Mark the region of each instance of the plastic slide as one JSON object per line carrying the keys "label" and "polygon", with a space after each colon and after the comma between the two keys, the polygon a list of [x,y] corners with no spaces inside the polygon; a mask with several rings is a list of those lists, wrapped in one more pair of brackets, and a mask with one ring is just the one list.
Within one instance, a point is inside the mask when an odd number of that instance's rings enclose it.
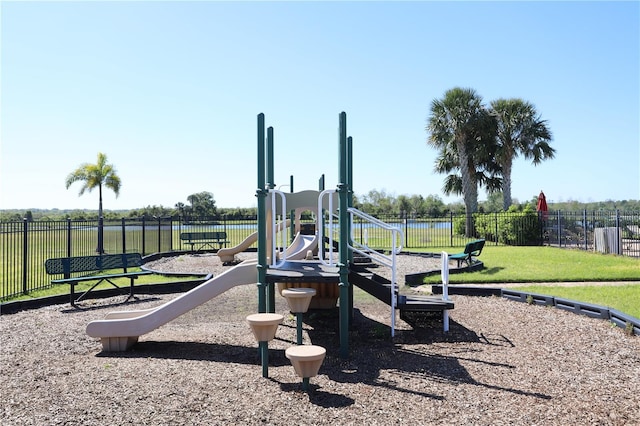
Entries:
{"label": "plastic slide", "polygon": [[308,251],[313,251],[316,249],[318,240],[316,235],[305,235],[297,233],[292,243],[287,247],[286,252],[286,259],[291,260],[298,260],[305,259]]}
{"label": "plastic slide", "polygon": [[[232,247],[219,249],[217,253],[218,256],[222,262],[233,262],[235,254],[237,254],[244,251],[256,242],[258,237],[258,233],[254,232],[245,238],[241,243],[236,246]],[[290,219],[287,219],[283,226],[290,226]],[[282,222],[278,224],[279,229],[282,230],[283,223]]]}
{"label": "plastic slide", "polygon": [[235,254],[242,252],[248,248],[257,241],[258,232],[254,232],[247,237],[239,245],[232,247],[219,249],[217,253],[218,256],[222,262],[233,262]]}
{"label": "plastic slide", "polygon": [[[245,261],[170,301],[157,307],[143,310],[109,312],[104,319],[90,322],[85,329],[88,336],[101,338],[102,345],[104,351],[125,351],[138,341],[139,336],[148,333],[187,312],[199,306],[235,286],[253,284],[257,282],[257,260],[253,259]],[[287,258],[294,260],[304,259],[309,250],[314,250],[317,244],[317,237],[310,235],[302,235],[298,233],[292,243],[287,249]]]}
{"label": "plastic slide", "polygon": [[90,322],[86,328],[86,333],[92,337],[100,337],[104,351],[123,351],[128,349],[137,342],[139,336],[150,332],[164,324],[195,308],[235,286],[257,283],[257,260],[247,260],[207,281],[195,288],[164,304],[154,308],[143,310],[109,312],[104,319]]}

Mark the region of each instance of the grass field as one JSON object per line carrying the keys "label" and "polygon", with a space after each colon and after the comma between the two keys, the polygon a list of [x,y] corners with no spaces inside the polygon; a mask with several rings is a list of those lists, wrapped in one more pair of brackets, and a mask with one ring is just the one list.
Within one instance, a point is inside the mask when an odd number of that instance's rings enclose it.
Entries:
{"label": "grass field", "polygon": [[621,286],[587,286],[565,287],[551,287],[530,285],[514,287],[513,290],[523,291],[528,293],[545,294],[568,299],[580,301],[613,308],[640,319],[640,306],[637,301],[640,300],[640,284],[630,284]]}
{"label": "grass field", "polygon": [[[484,270],[450,275],[450,284],[479,284],[524,283],[513,289],[534,293],[556,296],[614,308],[640,319],[640,285],[606,286],[536,286],[535,283],[636,281],[640,281],[640,259],[589,252],[548,247],[514,247],[486,245],[479,258],[485,265]],[[435,275],[425,278],[424,283],[440,283],[440,275]],[[428,250],[432,252],[439,252],[443,250]],[[451,252],[450,248],[442,249]]]}
{"label": "grass field", "polygon": [[[6,300],[9,301],[28,300],[43,297],[47,297],[69,293],[69,285],[65,284],[59,284],[45,289],[33,291],[26,295],[22,295]],[[178,282],[198,278],[195,276],[185,277],[168,276],[153,274],[139,276],[135,281],[135,285],[155,284],[171,282]],[[95,283],[93,282],[84,282],[76,285],[75,290],[76,296],[87,290]],[[120,287],[126,290],[130,284],[129,278],[116,278],[111,280]],[[102,283],[95,288],[98,289],[110,289],[114,287],[107,283]],[[114,273],[123,272],[120,270],[115,270]],[[108,274],[109,270],[104,272]]]}
{"label": "grass field", "polygon": [[[494,246],[487,243],[478,259],[484,263],[484,269],[478,272],[457,274],[451,274],[450,283],[509,283],[532,282],[570,282],[593,281],[640,281],[640,259],[576,250],[561,249],[552,247],[534,247]],[[425,279],[426,283],[439,283],[439,276],[433,276]],[[444,250],[453,253],[450,248],[423,250],[438,253]]]}

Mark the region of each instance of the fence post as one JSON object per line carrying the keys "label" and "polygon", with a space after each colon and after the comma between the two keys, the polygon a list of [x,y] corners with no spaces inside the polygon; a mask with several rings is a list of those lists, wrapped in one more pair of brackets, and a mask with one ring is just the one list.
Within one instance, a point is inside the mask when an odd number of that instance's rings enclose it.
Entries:
{"label": "fence post", "polygon": [[495,212],[495,242],[497,246],[498,244],[498,239],[499,241],[498,234],[498,212]]}
{"label": "fence post", "polygon": [[101,215],[98,219],[98,246],[96,251],[101,255],[104,254],[104,219]]}
{"label": "fence post", "polygon": [[22,279],[23,295],[28,293],[27,283],[28,275],[28,242],[28,221],[26,217],[23,220],[23,272]]}
{"label": "fence post", "polygon": [[558,245],[560,249],[562,247],[561,238],[561,214],[559,209],[557,212],[557,227]]}
{"label": "fence post", "polygon": [[[169,231],[170,229],[169,236],[170,239],[169,244],[169,251],[173,252],[174,251],[173,246],[173,217],[170,217],[169,222]],[[225,230],[226,232],[226,227]]]}
{"label": "fence post", "polygon": [[409,243],[408,224],[408,216],[405,211],[404,218],[405,238],[405,242],[406,248],[410,248]]}
{"label": "fence post", "polygon": [[593,248],[595,252],[595,238],[596,220],[596,214],[595,210],[593,211],[592,212],[592,218],[593,234],[594,247]]}
{"label": "fence post", "polygon": [[616,242],[616,254],[621,255],[622,253],[622,248],[620,230],[620,214],[619,209],[616,209],[616,217],[615,222],[616,230],[615,234]]}
{"label": "fence post", "polygon": [[584,248],[586,252],[588,249],[588,230],[587,217],[587,213],[586,209],[583,209],[583,218],[584,238]]}
{"label": "fence post", "polygon": [[450,233],[450,240],[449,245],[452,246],[453,246],[454,234],[454,225],[453,223],[455,216],[453,212],[450,212],[450,225],[449,229]]}
{"label": "fence post", "polygon": [[146,229],[145,216],[142,216],[142,254],[143,256],[146,255],[146,247],[145,243],[146,239]]}
{"label": "fence post", "polygon": [[[72,234],[71,236],[72,231],[71,218],[67,218],[67,257],[72,257]],[[66,276],[65,276],[65,278],[70,278]]]}
{"label": "fence post", "polygon": [[[227,232],[227,214],[223,214],[221,217],[221,218],[223,225],[223,230],[225,233],[225,234],[229,235]],[[229,239],[231,238],[226,238]]]}
{"label": "fence post", "polygon": [[158,230],[157,247],[157,253],[161,252],[161,217],[158,217],[158,225],[157,232]]}
{"label": "fence post", "polygon": [[126,228],[125,217],[121,218],[122,240],[122,253],[126,253],[127,252],[126,247]]}

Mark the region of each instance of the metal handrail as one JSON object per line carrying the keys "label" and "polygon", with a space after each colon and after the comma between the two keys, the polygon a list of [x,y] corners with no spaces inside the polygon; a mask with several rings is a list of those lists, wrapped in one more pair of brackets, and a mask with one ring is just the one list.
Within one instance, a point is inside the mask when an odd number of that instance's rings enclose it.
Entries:
{"label": "metal handrail", "polygon": [[[391,336],[394,337],[395,333],[395,326],[397,299],[396,291],[397,283],[397,277],[396,256],[401,250],[404,244],[404,235],[400,229],[379,220],[354,208],[347,208],[350,218],[350,229],[354,230],[353,221],[354,216],[358,217],[391,232],[392,242],[390,251],[391,255],[387,256],[372,249],[365,244],[355,243],[352,234],[347,245],[353,251],[391,269]],[[318,197],[318,211],[316,227],[319,241],[324,242],[324,217],[322,205],[323,199],[326,195],[337,191],[330,189],[321,192]],[[319,261],[326,266],[334,266],[333,245],[333,218],[330,212],[330,218],[328,225],[329,253],[329,260],[325,260],[324,250],[320,249],[318,252]],[[333,198],[329,197],[329,212],[333,211]]]}
{"label": "metal handrail", "polygon": [[[355,215],[373,224],[391,232],[392,240],[391,255],[387,256],[382,253],[380,253],[364,244],[354,242],[357,246],[349,244],[349,248],[358,253],[378,263],[391,268],[391,336],[394,337],[395,333],[395,326],[397,299],[396,291],[397,283],[396,274],[397,270],[396,263],[396,255],[399,254],[404,244],[404,237],[402,232],[399,228],[392,226],[354,208],[348,208],[347,210],[350,215],[351,228],[353,231],[353,219]],[[401,243],[398,247],[398,235]],[[350,240],[354,241],[352,234]]]}
{"label": "metal handrail", "polygon": [[324,257],[324,251],[323,247],[324,241],[324,228],[323,199],[326,195],[336,193],[335,189],[322,190],[318,196],[318,211],[316,225],[316,230],[318,237],[318,241],[320,245],[320,250],[318,250],[318,258],[320,262],[326,266],[334,266],[335,264],[333,260],[333,229],[334,229],[332,216],[333,208],[333,197],[329,197],[329,214],[330,218],[328,226],[329,250],[329,258],[327,263]]}
{"label": "metal handrail", "polygon": [[[277,238],[279,226],[276,221],[277,215],[277,209],[276,194],[279,195],[282,201],[282,212],[286,212],[286,195],[284,192],[274,189],[269,189],[269,193],[271,194],[271,223],[272,227],[271,250],[271,267],[276,268],[283,266],[286,261],[287,255],[285,250],[282,251],[282,257],[278,263],[277,250]],[[279,235],[281,236],[280,246],[284,248],[286,245],[288,234],[288,229],[285,225]],[[285,219],[284,223],[286,223]]]}
{"label": "metal handrail", "polygon": [[[367,221],[384,229],[391,231],[393,235],[400,235],[401,245],[396,247],[396,241],[394,240],[391,250],[397,254],[400,253],[404,245],[404,234],[398,227],[390,225],[386,223],[357,209],[352,207],[347,210],[350,214],[351,226],[352,231],[354,228],[353,217],[357,216]],[[366,245],[360,244],[358,243],[360,246],[368,248]]]}

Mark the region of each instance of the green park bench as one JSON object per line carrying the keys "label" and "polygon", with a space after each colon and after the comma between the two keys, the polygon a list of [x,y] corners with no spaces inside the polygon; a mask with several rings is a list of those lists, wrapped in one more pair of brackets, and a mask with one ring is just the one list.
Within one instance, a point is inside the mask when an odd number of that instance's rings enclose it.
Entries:
{"label": "green park bench", "polygon": [[[121,288],[112,281],[113,279],[125,277],[130,279],[130,284],[128,300],[134,296],[134,280],[143,275],[152,274],[152,271],[127,271],[128,268],[139,268],[142,264],[142,257],[140,253],[125,253],[121,254],[108,254],[88,256],[57,258],[47,259],[44,266],[48,275],[63,275],[63,278],[50,280],[52,284],[70,284],[70,304],[76,308],[76,303],[80,301],[102,282],[107,282],[116,288]],[[86,291],[76,299],[75,294],[75,288],[76,284],[87,281],[96,281],[90,289]],[[88,272],[92,274],[71,278],[71,274]],[[110,272],[117,269],[123,269],[124,272],[117,273]],[[106,271],[110,273],[101,273]]]}
{"label": "green park bench", "polygon": [[464,262],[470,267],[473,263],[473,258],[480,255],[485,244],[485,240],[483,239],[472,241],[466,244],[463,252],[449,255],[449,260],[457,260],[457,267],[460,268],[461,263]]}
{"label": "green park bench", "polygon": [[180,239],[186,244],[191,245],[191,251],[194,251],[194,247],[198,244],[198,249],[195,251],[201,250],[208,246],[215,249],[214,244],[218,244],[218,248],[226,247],[227,244],[231,242],[227,240],[227,233],[223,231],[206,231],[204,232],[184,232],[180,234]]}

